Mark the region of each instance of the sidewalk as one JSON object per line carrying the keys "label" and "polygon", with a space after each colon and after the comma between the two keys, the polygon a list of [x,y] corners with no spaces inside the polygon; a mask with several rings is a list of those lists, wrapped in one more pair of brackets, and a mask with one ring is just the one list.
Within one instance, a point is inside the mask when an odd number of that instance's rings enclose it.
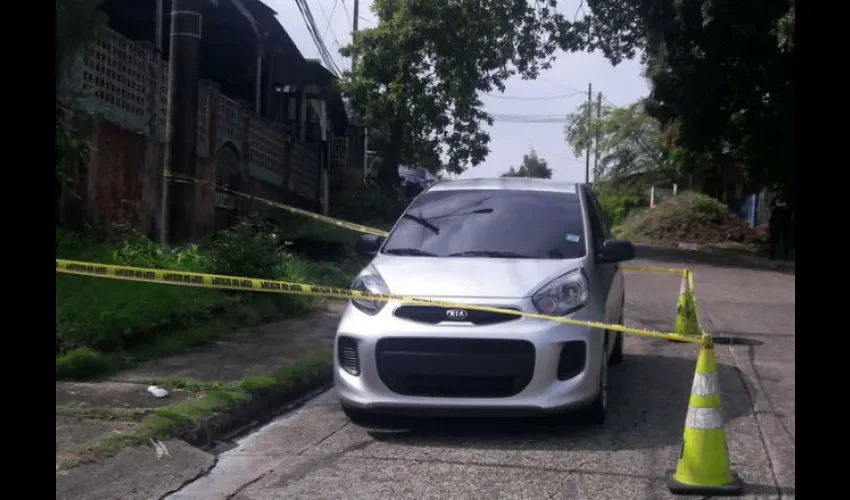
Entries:
{"label": "sidewalk", "polygon": [[[127,500],[157,498],[204,473],[215,464],[215,456],[207,451],[223,445],[229,436],[316,390],[331,382],[331,354],[335,332],[345,301],[330,301],[322,311],[303,317],[240,330],[213,344],[170,357],[147,362],[98,382],[56,382],[56,498],[93,500],[121,498]],[[147,391],[149,384],[165,387],[170,393],[160,400]]]}

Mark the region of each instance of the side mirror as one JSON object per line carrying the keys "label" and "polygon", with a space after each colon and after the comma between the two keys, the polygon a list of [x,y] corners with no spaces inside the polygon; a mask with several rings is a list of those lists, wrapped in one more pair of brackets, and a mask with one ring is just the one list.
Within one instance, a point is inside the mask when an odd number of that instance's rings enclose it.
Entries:
{"label": "side mirror", "polygon": [[631,242],[622,240],[608,240],[604,242],[603,247],[598,258],[598,263],[614,263],[631,260],[631,259],[635,258],[636,252],[635,248]]}
{"label": "side mirror", "polygon": [[361,236],[356,245],[356,253],[361,256],[366,256],[371,257],[377,254],[377,253],[384,241],[384,237],[370,234],[361,235]]}

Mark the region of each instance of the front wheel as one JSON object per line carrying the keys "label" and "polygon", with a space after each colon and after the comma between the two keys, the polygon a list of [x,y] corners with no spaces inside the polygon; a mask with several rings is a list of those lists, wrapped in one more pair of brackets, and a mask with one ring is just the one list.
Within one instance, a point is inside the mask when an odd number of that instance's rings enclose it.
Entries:
{"label": "front wheel", "polygon": [[613,350],[609,359],[609,364],[616,365],[622,363],[624,356],[623,346],[624,336],[622,332],[616,332]]}
{"label": "front wheel", "polygon": [[[619,364],[623,362],[624,354],[624,334],[621,332],[616,332],[615,337],[613,349],[611,355],[609,359],[609,364],[615,365]],[[624,324],[624,319],[622,315],[619,322],[620,326]]]}

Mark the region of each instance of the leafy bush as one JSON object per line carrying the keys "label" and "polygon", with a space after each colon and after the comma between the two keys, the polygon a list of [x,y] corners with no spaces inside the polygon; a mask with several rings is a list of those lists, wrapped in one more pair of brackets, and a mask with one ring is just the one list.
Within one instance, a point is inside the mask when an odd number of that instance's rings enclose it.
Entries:
{"label": "leafy bush", "polygon": [[603,211],[608,220],[610,225],[616,226],[622,223],[632,212],[648,205],[649,201],[644,193],[644,189],[638,186],[631,186],[617,185],[609,183],[598,183],[596,186],[596,193]]}
{"label": "leafy bush", "polygon": [[693,243],[716,244],[728,242],[749,243],[760,243],[762,238],[757,231],[749,227],[746,222],[729,212],[727,207],[722,202],[701,193],[693,192],[683,192],[658,204],[655,209],[647,209],[635,212],[618,228],[618,236],[640,242],[675,243]]}
{"label": "leafy bush", "polygon": [[[314,302],[311,298],[290,295],[251,293],[113,280],[91,277],[56,274],[56,336],[57,370],[74,371],[68,366],[83,366],[76,358],[84,359],[87,354],[76,354],[67,359],[77,349],[88,349],[102,353],[120,352],[157,341],[165,335],[173,336],[188,327],[238,305],[246,323],[306,312]],[[286,251],[279,227],[245,219],[230,229],[219,232],[207,246],[190,245],[178,248],[163,247],[140,235],[131,234],[118,243],[96,243],[76,234],[56,230],[56,252],[58,258],[125,265],[254,277],[305,283],[348,285],[353,273],[343,266],[327,266],[309,262]],[[92,361],[93,371],[101,369]]]}
{"label": "leafy bush", "polygon": [[275,227],[268,223],[245,218],[232,227],[216,234],[212,244],[212,251],[214,272],[220,274],[270,279],[276,279],[284,258],[283,241],[275,231]]}
{"label": "leafy bush", "polygon": [[213,270],[213,262],[209,255],[204,253],[197,244],[184,247],[170,248],[157,244],[143,235],[137,234],[131,234],[112,253],[113,259],[119,264],[128,266],[171,269],[195,272],[209,272]]}

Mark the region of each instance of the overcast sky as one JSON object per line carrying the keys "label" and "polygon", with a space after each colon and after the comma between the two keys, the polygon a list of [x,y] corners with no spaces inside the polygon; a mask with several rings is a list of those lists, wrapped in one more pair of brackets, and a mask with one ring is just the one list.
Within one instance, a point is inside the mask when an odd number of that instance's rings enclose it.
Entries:
{"label": "overcast sky", "polygon": [[[588,83],[592,83],[594,92],[601,91],[605,100],[616,105],[624,105],[635,101],[649,93],[638,61],[628,61],[614,68],[601,54],[561,53],[552,68],[535,81],[524,81],[518,78],[510,79],[502,97],[482,96],[486,111],[495,114],[522,115],[552,115],[569,113],[585,99]],[[576,158],[564,140],[563,123],[497,123],[489,129],[491,137],[490,154],[484,163],[465,172],[462,177],[496,177],[511,167],[519,165],[523,155],[533,146],[541,157],[547,160],[553,171],[553,180],[584,181],[584,158]],[[350,68],[350,61],[338,54],[339,47],[348,44],[352,30],[353,0],[306,0],[329,51],[341,69]],[[295,0],[263,0],[277,12],[279,20],[306,58],[318,58],[318,51],[306,28]],[[376,25],[375,17],[370,10],[372,0],[362,0],[360,7],[360,29]],[[573,19],[580,0],[560,0],[560,10]],[[550,98],[571,93],[568,97]]]}

